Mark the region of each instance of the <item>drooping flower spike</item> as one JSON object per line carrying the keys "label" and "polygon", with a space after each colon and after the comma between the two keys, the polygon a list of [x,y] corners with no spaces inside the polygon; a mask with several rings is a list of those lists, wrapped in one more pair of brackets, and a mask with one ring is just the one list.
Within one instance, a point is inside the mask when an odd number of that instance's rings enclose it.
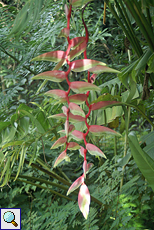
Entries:
{"label": "drooping flower spike", "polygon": [[[84,159],[83,164],[83,174],[75,180],[68,190],[67,195],[68,195],[80,187],[78,197],[78,202],[79,208],[86,220],[88,218],[90,202],[90,194],[85,182],[86,175],[93,165],[92,163],[87,163],[87,152],[92,155],[106,158],[105,154],[96,146],[90,143],[87,143],[87,136],[89,132],[94,135],[97,136],[107,133],[119,136],[119,134],[113,130],[103,126],[95,125],[89,125],[88,121],[91,111],[100,109],[106,106],[119,103],[116,101],[100,101],[89,105],[88,99],[91,91],[101,92],[101,89],[97,86],[93,84],[98,73],[109,72],[118,73],[118,71],[110,68],[104,63],[99,61],[93,60],[87,58],[87,45],[89,36],[86,24],[83,19],[84,7],[82,11],[82,20],[85,30],[85,37],[77,37],[70,39],[70,23],[72,7],[82,7],[83,4],[87,4],[91,0],[69,0],[70,4],[69,6],[65,5],[65,12],[67,20],[67,27],[62,29],[59,36],[65,37],[68,42],[68,47],[66,51],[52,51],[38,56],[32,59],[32,61],[48,61],[57,62],[57,64],[53,70],[41,73],[33,77],[32,79],[43,79],[55,82],[61,82],[66,80],[68,87],[68,91],[57,89],[50,90],[44,94],[59,100],[58,103],[64,103],[66,104],[62,107],[63,113],[52,115],[51,118],[56,119],[62,119],[65,121],[64,130],[58,131],[65,136],[61,136],[52,146],[51,149],[54,149],[64,145],[65,149],[60,154],[55,161],[54,168],[64,160],[69,162],[68,150],[78,150]],[[88,71],[87,78],[87,82],[83,81],[75,81],[71,82],[69,78],[69,74],[71,71],[76,72]],[[86,127],[85,133],[75,129],[75,126],[70,123],[82,122]],[[59,70],[60,67],[66,63],[67,63],[69,69],[65,72]],[[81,109],[80,104],[86,103],[88,110],[87,114]],[[74,60],[73,59],[82,53],[84,54],[84,59]],[[78,144],[79,141],[84,141],[84,147]],[[73,94],[69,95],[71,91]],[[76,140],[74,142],[70,139]]]}

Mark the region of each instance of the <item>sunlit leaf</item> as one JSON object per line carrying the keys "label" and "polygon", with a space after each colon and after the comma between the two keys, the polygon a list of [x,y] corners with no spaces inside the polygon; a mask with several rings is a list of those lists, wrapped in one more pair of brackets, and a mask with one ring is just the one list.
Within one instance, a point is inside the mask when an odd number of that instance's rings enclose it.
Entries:
{"label": "sunlit leaf", "polygon": [[99,65],[95,66],[89,69],[88,71],[93,73],[98,74],[105,72],[116,73],[120,73],[120,71],[107,67],[107,66],[106,66]]}
{"label": "sunlit leaf", "polygon": [[86,91],[94,90],[95,91],[101,91],[101,89],[95,85],[91,83],[79,81],[74,81],[76,82],[71,82],[70,84],[70,88],[76,93],[82,93]]}
{"label": "sunlit leaf", "polygon": [[84,42],[83,42],[73,50],[71,50],[68,56],[68,60],[70,60],[70,61],[74,59],[74,58],[78,56],[86,50],[87,44],[85,40]]}
{"label": "sunlit leaf", "polygon": [[45,95],[50,96],[56,99],[59,99],[67,97],[66,96],[66,92],[62,90],[56,89],[55,90],[51,90],[45,93]]}
{"label": "sunlit leaf", "polygon": [[[75,94],[73,95],[72,95],[68,97],[70,102],[73,102],[77,104],[81,104],[84,103],[87,99],[87,95],[85,94]],[[66,98],[60,100],[61,103],[66,102],[67,102]]]}
{"label": "sunlit leaf", "polygon": [[74,49],[78,46],[85,41],[86,38],[84,37],[76,37],[70,40],[72,50],[73,49]]}
{"label": "sunlit leaf", "polygon": [[62,137],[57,140],[52,146],[51,149],[53,149],[57,148],[65,143],[66,143],[67,139],[66,136],[64,137]]}
{"label": "sunlit leaf", "polygon": [[68,147],[68,149],[73,150],[75,150],[80,149],[80,145],[78,143],[74,142],[69,142]]}
{"label": "sunlit leaf", "polygon": [[55,82],[61,82],[66,79],[66,75],[64,71],[54,70],[52,71],[47,71],[39,74],[33,77],[32,76],[32,80],[41,79],[43,79]]}
{"label": "sunlit leaf", "polygon": [[90,194],[88,188],[85,184],[82,184],[80,188],[80,190],[78,196],[78,204],[81,211],[85,219],[87,219],[89,213],[90,199]]}
{"label": "sunlit leaf", "polygon": [[72,114],[75,115],[79,115],[85,117],[85,113],[84,112],[79,106],[74,103],[71,102],[69,105],[69,108]]}
{"label": "sunlit leaf", "polygon": [[100,136],[104,133],[111,134],[118,136],[120,136],[122,135],[113,130],[107,127],[103,126],[95,125],[91,125],[89,129],[89,132],[93,133],[95,136]]}
{"label": "sunlit leaf", "polygon": [[93,67],[99,65],[107,66],[106,65],[106,64],[102,62],[94,60],[88,59],[78,59],[80,60],[76,60],[72,62],[71,63],[71,70],[75,72],[80,72],[88,70]]}
{"label": "sunlit leaf", "polygon": [[60,62],[61,60],[65,61],[66,56],[66,52],[62,51],[50,51],[52,52],[45,53],[38,56],[32,59],[31,61],[45,61]]}
{"label": "sunlit leaf", "polygon": [[76,179],[70,187],[67,193],[67,195],[68,195],[75,190],[84,182],[84,177],[82,176],[84,175],[80,176],[77,180]]}
{"label": "sunlit leaf", "polygon": [[109,105],[121,103],[117,101],[99,101],[99,102],[91,104],[90,106],[91,110],[96,110],[100,109]]}
{"label": "sunlit leaf", "polygon": [[71,134],[71,135],[75,140],[79,141],[84,139],[84,136],[82,132],[77,130],[74,130]]}
{"label": "sunlit leaf", "polygon": [[55,162],[55,163],[53,167],[55,167],[61,162],[65,159],[66,161],[70,162],[70,159],[66,153],[66,151],[63,151],[58,157]]}
{"label": "sunlit leaf", "polygon": [[69,118],[70,122],[85,122],[85,118],[81,116],[77,115],[73,115],[72,113],[69,113]]}
{"label": "sunlit leaf", "polygon": [[88,143],[86,146],[87,151],[88,150],[91,155],[100,156],[106,158],[105,154],[96,146],[92,144]]}

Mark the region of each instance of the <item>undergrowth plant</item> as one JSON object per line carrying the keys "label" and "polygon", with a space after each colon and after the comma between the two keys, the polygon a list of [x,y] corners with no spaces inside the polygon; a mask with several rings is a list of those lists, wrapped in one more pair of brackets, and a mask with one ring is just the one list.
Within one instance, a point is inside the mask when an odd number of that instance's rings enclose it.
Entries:
{"label": "undergrowth plant", "polygon": [[[90,0],[70,0],[70,4],[65,6],[65,12],[67,20],[67,27],[61,30],[60,36],[65,37],[68,43],[68,46],[66,51],[57,50],[42,54],[32,59],[32,61],[52,61],[58,63],[53,70],[41,73],[33,77],[32,79],[45,79],[44,85],[47,80],[57,82],[67,81],[68,89],[67,91],[59,89],[50,90],[44,94],[59,100],[58,103],[62,103],[65,105],[62,107],[63,113],[53,115],[52,118],[65,118],[65,129],[60,131],[65,135],[56,140],[51,149],[54,149],[64,144],[65,148],[63,152],[58,156],[54,164],[54,168],[65,159],[67,161],[71,161],[67,154],[68,150],[75,150],[79,149],[80,153],[84,158],[83,163],[83,173],[70,187],[67,192],[68,195],[79,187],[78,202],[79,207],[85,218],[87,219],[89,211],[90,199],[90,193],[85,182],[86,175],[93,165],[93,164],[87,162],[87,150],[92,155],[106,158],[105,154],[95,145],[88,142],[87,137],[89,133],[93,134],[95,136],[100,136],[104,133],[114,134],[112,135],[121,136],[117,132],[107,127],[98,125],[94,125],[90,123],[90,118],[92,111],[100,109],[106,106],[120,103],[117,101],[104,101],[90,102],[89,98],[91,90],[101,93],[101,89],[97,86],[94,83],[96,76],[101,73],[106,72],[118,73],[119,71],[109,68],[105,63],[87,58],[87,45],[89,37],[88,34],[88,29],[83,18],[84,10]],[[82,20],[85,30],[85,37],[80,37],[70,38],[70,23],[72,8],[75,7],[82,7],[83,4],[87,4],[82,8]],[[87,79],[84,81],[71,81],[71,71],[78,72],[87,71]],[[73,124],[75,122],[82,122],[84,127],[82,131],[76,130]],[[80,105],[85,103],[88,109],[87,115],[83,110]],[[80,146],[77,142],[71,141],[72,138],[78,141],[84,141],[84,146]],[[73,60],[74,58],[83,53],[84,59]],[[58,70],[66,63],[67,65],[67,71]]]}

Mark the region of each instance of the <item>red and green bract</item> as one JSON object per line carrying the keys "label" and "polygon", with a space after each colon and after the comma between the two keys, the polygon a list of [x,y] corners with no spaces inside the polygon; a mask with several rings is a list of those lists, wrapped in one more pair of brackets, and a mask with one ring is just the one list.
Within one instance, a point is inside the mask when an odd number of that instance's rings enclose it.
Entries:
{"label": "red and green bract", "polygon": [[[58,89],[50,90],[44,94],[59,100],[59,103],[67,103],[68,106],[62,106],[63,113],[50,116],[52,118],[65,120],[64,130],[59,131],[65,135],[58,139],[51,148],[52,149],[58,148],[60,146],[64,145],[65,147],[64,151],[58,156],[54,164],[55,168],[62,160],[71,161],[67,153],[68,150],[79,150],[80,154],[84,157],[83,166],[83,173],[70,187],[66,195],[68,195],[79,187],[80,187],[78,198],[79,207],[85,218],[87,219],[89,211],[90,201],[90,193],[84,181],[88,172],[93,165],[92,163],[87,163],[87,151],[91,154],[97,156],[106,158],[105,154],[96,146],[90,143],[87,143],[87,136],[89,132],[94,135],[97,136],[107,133],[119,136],[117,132],[106,127],[97,125],[92,125],[88,124],[88,119],[91,114],[91,111],[100,109],[106,106],[119,103],[116,101],[101,101],[90,105],[88,101],[90,93],[90,91],[97,91],[97,93],[102,92],[100,88],[93,84],[98,73],[109,72],[118,73],[118,71],[110,68],[104,63],[99,61],[88,59],[86,50],[88,41],[88,30],[83,18],[84,7],[82,14],[82,19],[85,30],[85,37],[77,37],[70,39],[69,35],[70,33],[70,22],[72,7],[82,7],[82,4],[86,4],[90,0],[70,0],[70,6],[65,5],[65,12],[67,20],[67,27],[61,30],[60,35],[66,38],[68,42],[68,47],[66,51],[52,51],[35,57],[32,61],[48,61],[57,62],[57,64],[53,70],[41,73],[33,77],[33,79],[43,79],[55,82],[61,82],[65,80],[68,85],[68,90],[66,91]],[[69,74],[71,71],[76,72],[88,71],[87,78],[87,82],[83,81],[77,81],[71,82],[69,78]],[[75,126],[70,123],[76,123],[81,121],[87,129],[83,131],[75,130]],[[79,105],[85,103],[88,108],[88,112],[86,115]],[[66,62],[68,66],[68,70],[66,72],[58,70]],[[69,141],[72,138],[77,141],[84,141],[84,147],[75,142]],[[82,53],[84,54],[84,59],[72,60]],[[70,92],[77,94],[70,95]],[[92,74],[90,77],[90,71]]]}

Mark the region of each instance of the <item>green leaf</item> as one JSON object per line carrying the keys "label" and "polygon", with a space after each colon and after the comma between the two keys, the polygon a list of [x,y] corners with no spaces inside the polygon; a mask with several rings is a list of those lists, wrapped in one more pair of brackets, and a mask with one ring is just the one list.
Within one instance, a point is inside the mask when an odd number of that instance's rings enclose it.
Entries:
{"label": "green leaf", "polygon": [[7,162],[1,175],[0,181],[1,181],[4,174],[5,172],[5,176],[2,184],[0,187],[3,187],[6,183],[7,185],[10,175],[10,170],[11,172],[10,165],[11,157],[8,157],[7,160]]}
{"label": "green leaf", "polygon": [[0,122],[0,131],[4,129],[10,125],[10,122]]}
{"label": "green leaf", "polygon": [[131,150],[132,156],[133,154],[134,159],[140,170],[144,176],[147,180],[149,184],[153,190],[154,192],[154,179],[153,181],[154,175],[154,161],[146,152],[142,150],[136,137],[134,133],[132,131],[129,135],[129,142]]}
{"label": "green leaf", "polygon": [[29,162],[29,167],[33,161],[35,157],[37,152],[38,138],[36,138],[34,143],[34,147],[33,152],[31,156],[31,158]]}
{"label": "green leaf", "polygon": [[40,111],[37,116],[36,119],[39,123],[39,125],[37,125],[38,131],[43,133],[47,131],[49,128],[49,124],[48,120],[45,116],[43,111]]}
{"label": "green leaf", "polygon": [[1,174],[0,181],[1,181],[5,173],[8,169],[10,166],[11,157],[7,157],[7,160],[3,170]]}
{"label": "green leaf", "polygon": [[129,160],[131,157],[131,152],[130,152],[126,154],[121,160],[118,164],[118,166],[122,166],[121,167],[125,165],[129,162]]}
{"label": "green leaf", "polygon": [[15,178],[14,181],[16,180],[19,174],[23,167],[24,162],[26,153],[26,149],[25,146],[22,146],[22,148],[20,154],[20,159],[17,173]]}
{"label": "green leaf", "polygon": [[4,130],[1,132],[2,140],[2,145],[4,145],[6,143],[11,141],[14,137],[16,132],[16,129],[13,125],[12,127],[8,127]]}
{"label": "green leaf", "polygon": [[104,133],[113,135],[121,137],[120,136],[122,135],[116,132],[116,131],[104,126],[95,125],[91,125],[89,128],[89,133],[90,131],[93,135],[98,136],[102,136]]}
{"label": "green leaf", "polygon": [[11,146],[15,146],[22,145],[24,142],[24,140],[20,140],[22,141],[16,141],[10,142],[2,146],[3,149]]}

